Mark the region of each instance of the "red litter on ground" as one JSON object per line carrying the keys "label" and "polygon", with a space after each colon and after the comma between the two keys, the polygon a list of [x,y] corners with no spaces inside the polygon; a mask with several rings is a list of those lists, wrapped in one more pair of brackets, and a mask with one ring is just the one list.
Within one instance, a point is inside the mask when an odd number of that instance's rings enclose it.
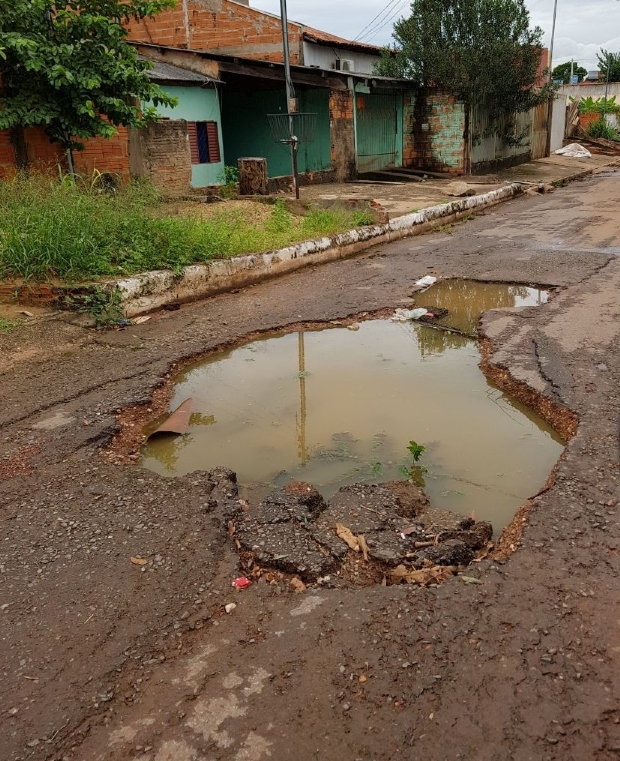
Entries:
{"label": "red litter on ground", "polygon": [[240,589],[244,589],[249,587],[252,585],[252,581],[246,577],[237,577],[232,582],[232,586]]}

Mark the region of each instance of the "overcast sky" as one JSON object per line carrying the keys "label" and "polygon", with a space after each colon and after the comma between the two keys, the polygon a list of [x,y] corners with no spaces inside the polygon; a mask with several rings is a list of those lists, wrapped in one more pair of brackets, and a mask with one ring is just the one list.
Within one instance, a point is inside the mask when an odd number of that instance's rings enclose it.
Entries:
{"label": "overcast sky", "polygon": [[[408,12],[410,0],[287,0],[288,18],[349,39],[357,39],[379,45],[389,44],[393,23]],[[558,0],[554,50],[554,66],[574,58],[587,69],[597,69],[596,53],[602,48],[620,53],[620,0]],[[550,41],[554,0],[525,0],[530,13],[531,26],[539,25],[544,30],[544,44],[548,46]],[[279,15],[279,0],[250,0],[250,5]]]}

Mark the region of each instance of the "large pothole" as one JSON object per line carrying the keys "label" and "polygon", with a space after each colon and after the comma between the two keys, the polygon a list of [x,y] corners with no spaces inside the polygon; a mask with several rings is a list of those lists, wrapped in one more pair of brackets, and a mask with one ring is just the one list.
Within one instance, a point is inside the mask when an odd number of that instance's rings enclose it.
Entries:
{"label": "large pothole", "polygon": [[[491,522],[498,533],[511,520],[516,509],[543,486],[563,447],[561,439],[540,417],[489,382],[478,367],[480,356],[477,341],[473,339],[480,312],[496,307],[535,305],[547,299],[545,292],[521,286],[444,281],[417,298],[422,304],[432,303],[448,309],[449,314],[435,325],[374,319],[347,327],[332,325],[328,329],[271,335],[187,367],[176,380],[171,409],[191,396],[194,411],[184,436],[152,438],[142,451],[141,464],[164,475],[178,475],[223,465],[236,472],[243,497],[254,503],[293,479],[311,483],[327,499],[345,485],[397,481],[413,477],[426,491],[434,507]],[[426,448],[416,467],[409,450],[411,440]],[[460,333],[447,332],[440,327],[450,326]]]}
{"label": "large pothole", "polygon": [[[191,397],[193,409],[185,434],[150,437],[141,454],[141,465],[170,476],[214,468],[229,481],[233,507],[227,527],[239,550],[242,570],[252,578],[264,575],[291,576],[297,584],[439,583],[489,553],[492,537],[510,523],[516,510],[543,487],[564,446],[560,438],[540,416],[499,389],[481,373],[477,325],[481,313],[494,308],[533,307],[547,301],[546,291],[522,286],[461,281],[441,281],[416,297],[416,306],[428,306],[433,314],[425,321],[370,319],[357,323],[336,322],[320,328],[268,335],[187,366],[176,379],[171,410]],[[150,434],[161,418],[146,428]]]}

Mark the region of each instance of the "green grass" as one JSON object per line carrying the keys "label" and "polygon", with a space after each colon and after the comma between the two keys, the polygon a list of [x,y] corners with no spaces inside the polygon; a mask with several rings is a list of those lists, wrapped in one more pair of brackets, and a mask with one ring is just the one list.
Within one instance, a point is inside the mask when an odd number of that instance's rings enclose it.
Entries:
{"label": "green grass", "polygon": [[306,239],[333,234],[371,221],[367,212],[348,212],[312,208],[306,217],[295,217],[287,211],[282,202],[276,202],[265,222],[252,225],[238,213],[223,212],[208,220],[169,214],[152,185],[143,182],[133,183],[117,192],[105,192],[93,184],[54,181],[40,176],[23,176],[11,181],[0,182],[0,279],[22,278],[26,281],[43,281],[56,278],[67,282],[127,275],[154,269],[171,269],[177,271],[185,265],[278,248]]}
{"label": "green grass", "polygon": [[15,329],[20,324],[16,321],[5,318],[0,318],[0,333],[7,333]]}

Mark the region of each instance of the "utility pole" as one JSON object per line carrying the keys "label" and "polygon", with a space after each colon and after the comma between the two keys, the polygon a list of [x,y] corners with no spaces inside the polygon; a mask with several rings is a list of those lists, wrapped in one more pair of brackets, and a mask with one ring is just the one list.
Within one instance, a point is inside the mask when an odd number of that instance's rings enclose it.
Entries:
{"label": "utility pole", "polygon": [[[552,24],[551,39],[550,45],[549,66],[549,73],[548,80],[550,84],[552,80],[553,57],[555,32],[557,11],[557,0],[554,0],[554,7]],[[572,60],[571,62],[571,74],[572,72]]]}
{"label": "utility pole", "polygon": [[[548,85],[552,84],[553,53],[557,10],[557,0],[554,0],[554,6],[549,57]],[[551,93],[549,97],[547,113],[547,134],[545,155],[549,156],[551,152],[551,138],[552,118],[554,97]]]}
{"label": "utility pole", "polygon": [[293,178],[293,183],[296,199],[299,199],[299,187],[297,161],[298,138],[295,135],[293,114],[298,112],[298,104],[295,94],[290,71],[290,55],[288,37],[287,13],[286,0],[280,0],[281,18],[285,73],[285,80],[287,104],[287,110],[289,126],[289,132]]}

